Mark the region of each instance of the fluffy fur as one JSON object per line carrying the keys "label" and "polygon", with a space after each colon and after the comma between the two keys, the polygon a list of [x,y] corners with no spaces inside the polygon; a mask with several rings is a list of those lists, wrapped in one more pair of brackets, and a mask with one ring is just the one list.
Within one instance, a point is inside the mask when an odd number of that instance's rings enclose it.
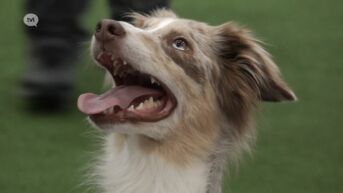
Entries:
{"label": "fluffy fur", "polygon": [[[102,126],[92,123],[97,127],[106,127],[104,151],[102,158],[97,164],[95,175],[102,192],[109,193],[221,193],[221,187],[223,172],[228,160],[237,160],[242,149],[248,150],[255,137],[255,130],[253,126],[251,114],[260,101],[290,101],[295,100],[295,96],[281,79],[277,68],[270,56],[259,44],[257,40],[246,30],[233,23],[228,23],[218,26],[211,26],[207,24],[195,21],[177,18],[176,14],[166,10],[159,10],[148,16],[136,13],[132,14],[134,26],[124,22],[120,22],[126,32],[125,37],[119,41],[111,42],[103,47],[124,58],[136,69],[155,76],[169,88],[176,97],[178,105],[170,116],[157,122],[124,123]],[[176,37],[181,37],[187,41],[187,49],[180,51],[173,48],[172,44]],[[94,37],[91,48],[94,58],[101,47]]]}

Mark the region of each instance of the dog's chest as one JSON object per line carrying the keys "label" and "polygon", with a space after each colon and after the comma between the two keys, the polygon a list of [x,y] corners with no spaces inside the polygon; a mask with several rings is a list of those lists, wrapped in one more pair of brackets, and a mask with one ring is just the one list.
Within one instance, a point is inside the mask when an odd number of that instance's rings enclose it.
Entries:
{"label": "dog's chest", "polygon": [[[181,167],[174,165],[170,162],[156,155],[148,155],[145,153],[134,147],[134,144],[125,144],[121,151],[117,151],[115,147],[107,149],[107,153],[104,164],[101,168],[100,172],[103,177],[103,181],[101,183],[106,193],[205,193],[207,184],[207,169],[205,163],[194,163],[187,167]],[[109,143],[113,145],[114,143]]]}

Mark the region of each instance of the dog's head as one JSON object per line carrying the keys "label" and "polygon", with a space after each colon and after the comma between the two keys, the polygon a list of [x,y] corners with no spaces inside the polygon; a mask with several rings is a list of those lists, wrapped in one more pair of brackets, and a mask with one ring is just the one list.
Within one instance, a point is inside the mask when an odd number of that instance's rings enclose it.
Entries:
{"label": "dog's head", "polygon": [[[113,88],[99,96],[90,93],[81,95],[78,101],[78,108],[90,117],[91,122],[98,127],[107,130],[123,133],[137,133],[156,138],[162,137],[172,132],[181,125],[197,125],[201,127],[206,127],[219,121],[224,120],[239,129],[244,128],[252,108],[260,101],[290,101],[295,100],[295,95],[280,78],[278,70],[268,54],[258,43],[248,31],[232,23],[227,23],[220,26],[210,26],[204,23],[177,18],[171,11],[159,10],[148,16],[133,13],[133,24],[111,20],[103,20],[97,24],[95,33],[92,40],[91,52],[96,63],[107,70],[113,79]],[[190,131],[191,135],[196,133]]]}

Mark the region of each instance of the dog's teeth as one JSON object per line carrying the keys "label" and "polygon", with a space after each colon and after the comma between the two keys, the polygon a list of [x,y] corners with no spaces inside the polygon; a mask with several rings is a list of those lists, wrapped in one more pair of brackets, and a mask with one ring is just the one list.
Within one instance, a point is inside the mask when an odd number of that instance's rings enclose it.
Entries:
{"label": "dog's teeth", "polygon": [[143,103],[143,107],[146,108],[148,108],[150,106],[149,101],[150,100],[145,100]]}
{"label": "dog's teeth", "polygon": [[123,64],[123,65],[127,65],[127,63],[124,59]]}
{"label": "dog's teeth", "polygon": [[138,107],[135,108],[138,110],[143,109],[144,108],[144,104],[142,103],[140,103]]}
{"label": "dog's teeth", "polygon": [[131,105],[128,110],[130,111],[134,111],[134,105]]}
{"label": "dog's teeth", "polygon": [[160,104],[157,99],[157,101],[154,101],[153,97],[150,97],[147,104],[149,105],[146,107],[151,108],[155,108],[159,106]]}
{"label": "dog's teeth", "polygon": [[153,97],[150,97],[149,100],[150,103],[154,103]]}
{"label": "dog's teeth", "polygon": [[156,103],[154,102],[152,102],[150,108],[154,108],[157,107]]}
{"label": "dog's teeth", "polygon": [[154,78],[152,77],[150,77],[151,83],[152,84],[154,84],[156,82]]}
{"label": "dog's teeth", "polygon": [[150,78],[151,84],[155,84],[160,85],[159,83],[155,78],[151,77]]}
{"label": "dog's teeth", "polygon": [[[160,101],[157,100],[156,103],[153,98],[154,97],[150,97],[150,98],[145,100],[145,101],[140,103],[135,109],[139,110],[144,109],[149,109],[154,108],[160,106],[161,102],[160,104]],[[132,106],[130,106],[129,110],[134,110],[134,107]]]}
{"label": "dog's teeth", "polygon": [[156,79],[152,78],[153,80],[152,84],[154,84],[154,83],[160,86],[159,80],[158,82]]}
{"label": "dog's teeth", "polygon": [[157,99],[154,103],[155,107],[159,107],[161,104],[162,103],[158,100]]}
{"label": "dog's teeth", "polygon": [[150,98],[144,101],[144,106],[145,108],[149,108],[153,107],[153,99],[151,96]]}

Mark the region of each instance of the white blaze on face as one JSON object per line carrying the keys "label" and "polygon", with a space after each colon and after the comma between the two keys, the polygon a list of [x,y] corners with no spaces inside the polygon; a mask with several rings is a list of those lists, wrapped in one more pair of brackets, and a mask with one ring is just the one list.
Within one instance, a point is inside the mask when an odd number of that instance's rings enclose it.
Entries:
{"label": "white blaze on face", "polygon": [[152,33],[162,29],[168,26],[176,20],[173,18],[168,18],[161,20],[157,25],[151,28],[147,29],[142,29],[134,26],[129,23],[120,21],[121,25],[126,29],[124,30],[133,31],[137,31],[147,33]]}
{"label": "white blaze on face", "polygon": [[162,20],[157,26],[151,29],[146,30],[146,32],[151,32],[149,33],[157,31],[171,24],[174,20],[175,19],[169,18]]}

